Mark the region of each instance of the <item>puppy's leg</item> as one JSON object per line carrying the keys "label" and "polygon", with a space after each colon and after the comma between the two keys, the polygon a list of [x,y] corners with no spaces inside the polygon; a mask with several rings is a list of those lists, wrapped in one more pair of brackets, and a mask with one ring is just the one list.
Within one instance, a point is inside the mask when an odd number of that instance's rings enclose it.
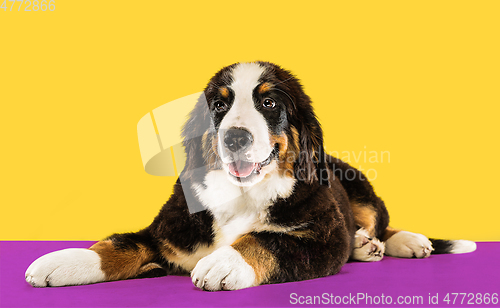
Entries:
{"label": "puppy's leg", "polygon": [[332,230],[330,236],[317,235],[311,230],[290,231],[285,233],[263,232],[256,232],[245,235],[230,246],[226,246],[218,249],[198,262],[191,275],[193,283],[199,288],[212,291],[219,290],[235,290],[268,283],[276,283],[290,281],[297,281],[327,276],[338,273],[349,257],[351,239],[346,229],[339,224],[339,229]]}
{"label": "puppy's leg", "polygon": [[395,229],[387,227],[384,234],[383,239],[385,242],[386,249],[385,253],[391,256],[405,258],[410,258],[414,257],[419,258],[424,258],[429,257],[433,249],[431,241],[425,235]]}
{"label": "puppy's leg", "polygon": [[101,260],[98,254],[94,251],[86,249],[64,249],[47,254],[35,260],[28,268],[25,274],[26,281],[35,287],[43,287],[88,284],[105,281],[106,277],[100,266]]}
{"label": "puppy's leg", "polygon": [[335,176],[339,179],[347,194],[353,212],[356,225],[363,228],[368,231],[369,235],[381,239],[389,223],[389,214],[382,199],[377,196],[367,177],[360,171],[337,158],[329,157]]}
{"label": "puppy's leg", "polygon": [[386,253],[390,256],[411,258],[412,257],[423,258],[427,257],[431,254],[445,254],[452,253],[452,254],[472,252],[476,250],[476,243],[468,240],[455,240],[429,239],[423,235],[395,229],[388,227],[383,238],[386,242]]}
{"label": "puppy's leg", "polygon": [[37,259],[28,268],[25,275],[27,282],[36,287],[78,285],[130,278],[160,267],[159,265],[151,262],[155,259],[155,251],[148,244],[146,232],[139,233],[119,234],[97,243],[88,249],[68,249],[52,252]]}
{"label": "puppy's leg", "polygon": [[153,246],[145,242],[127,238],[128,234],[117,234],[103,241],[100,241],[88,249],[95,252],[99,255],[101,263],[101,269],[104,273],[107,281],[121,280],[135,277],[149,271],[162,268],[159,264],[154,262],[158,259],[158,255]]}
{"label": "puppy's leg", "polygon": [[355,236],[353,250],[351,254],[351,258],[358,261],[378,261],[382,259],[385,248],[383,243],[376,238],[382,238],[389,221],[389,216],[383,200],[375,194],[375,191],[366,177],[363,173],[344,162],[336,158],[330,157],[332,168],[336,176],[340,181],[348,196],[350,205],[354,215],[355,224],[359,229]]}
{"label": "puppy's leg", "polygon": [[271,252],[260,245],[252,235],[245,235],[230,246],[221,247],[211,254],[201,259],[197,264],[191,274],[193,284],[199,288],[210,291],[225,290],[235,290],[254,286],[267,283],[270,277],[278,268],[275,257]]}
{"label": "puppy's leg", "polygon": [[383,257],[385,251],[385,247],[383,243],[375,237],[376,235],[376,231],[377,213],[375,207],[369,204],[364,204],[356,202],[351,202],[351,208],[353,211],[356,225],[361,228],[355,234],[354,246],[351,255],[351,259],[358,261],[380,261]]}

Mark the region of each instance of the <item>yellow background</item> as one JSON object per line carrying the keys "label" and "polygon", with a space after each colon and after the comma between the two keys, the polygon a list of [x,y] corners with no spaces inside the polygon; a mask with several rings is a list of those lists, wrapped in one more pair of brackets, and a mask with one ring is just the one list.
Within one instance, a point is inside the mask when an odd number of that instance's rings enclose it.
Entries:
{"label": "yellow background", "polygon": [[175,179],[148,175],[143,171],[135,127],[142,116],[162,104],[202,90],[209,78],[223,66],[240,61],[264,60],[276,62],[298,75],[312,99],[325,131],[327,151],[391,151],[391,163],[351,163],[364,169],[377,169],[376,191],[385,200],[390,212],[393,226],[442,238],[461,238],[481,241],[500,240],[498,184],[498,147],[500,88],[499,1],[348,1],[308,2],[306,6],[297,2],[236,2],[108,1],[56,1],[56,11],[17,12],[17,1],[12,12],[0,9],[1,195],[0,240],[97,240],[115,232],[133,231],[148,225],[169,196]]}

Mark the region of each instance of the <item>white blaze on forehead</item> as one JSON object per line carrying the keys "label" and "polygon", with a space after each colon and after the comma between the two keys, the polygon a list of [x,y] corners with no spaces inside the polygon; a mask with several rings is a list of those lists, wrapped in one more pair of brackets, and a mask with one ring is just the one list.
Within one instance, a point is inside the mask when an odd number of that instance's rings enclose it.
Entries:
{"label": "white blaze on forehead", "polygon": [[[230,87],[238,94],[236,91],[240,90],[244,95],[248,89],[252,90],[259,84],[259,79],[264,72],[264,68],[258,64],[254,63],[241,63],[236,66],[232,72],[233,82]],[[250,96],[251,98],[251,91]]]}
{"label": "white blaze on forehead", "polygon": [[[223,131],[232,127],[246,128],[252,135],[254,140],[252,146],[247,152],[248,160],[255,162],[260,162],[266,160],[272,150],[272,146],[270,144],[268,130],[266,121],[262,114],[256,109],[253,99],[253,91],[259,83],[259,79],[266,69],[256,63],[240,63],[232,71],[233,83],[229,86],[234,92],[235,96],[233,104],[228,112],[222,121],[219,130]],[[219,141],[223,140],[223,136],[219,136]]]}

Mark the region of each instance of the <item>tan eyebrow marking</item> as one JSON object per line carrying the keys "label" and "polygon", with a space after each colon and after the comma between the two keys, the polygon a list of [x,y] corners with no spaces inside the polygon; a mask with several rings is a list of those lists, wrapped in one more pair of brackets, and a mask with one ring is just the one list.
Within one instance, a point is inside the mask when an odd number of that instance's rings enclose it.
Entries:
{"label": "tan eyebrow marking", "polygon": [[272,86],[269,82],[266,82],[262,84],[259,87],[258,92],[261,94],[266,92],[270,90]]}
{"label": "tan eyebrow marking", "polygon": [[222,87],[218,89],[220,90],[219,91],[221,95],[225,98],[227,98],[229,95],[229,91],[226,87]]}

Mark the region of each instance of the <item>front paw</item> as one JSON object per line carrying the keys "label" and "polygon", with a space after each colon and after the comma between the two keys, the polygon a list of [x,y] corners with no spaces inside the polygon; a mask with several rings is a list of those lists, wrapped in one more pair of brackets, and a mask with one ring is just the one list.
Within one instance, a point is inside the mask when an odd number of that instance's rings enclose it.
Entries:
{"label": "front paw", "polygon": [[424,258],[429,257],[432,251],[434,250],[431,243],[425,235],[419,234],[406,231],[400,231],[389,238],[386,242],[386,254],[395,257],[410,258],[414,257],[419,258]]}
{"label": "front paw", "polygon": [[94,283],[104,281],[105,276],[100,267],[101,260],[98,254],[92,250],[84,249],[77,249],[75,248],[56,251],[45,255],[34,261],[28,268],[25,274],[26,281],[35,287],[63,286],[70,285],[77,285]]}
{"label": "front paw", "polygon": [[250,287],[255,285],[256,276],[254,270],[243,258],[240,253],[230,246],[226,246],[218,249],[209,255],[199,260],[197,264],[191,273],[191,277],[194,285],[201,289],[210,291],[227,290],[236,290]]}

